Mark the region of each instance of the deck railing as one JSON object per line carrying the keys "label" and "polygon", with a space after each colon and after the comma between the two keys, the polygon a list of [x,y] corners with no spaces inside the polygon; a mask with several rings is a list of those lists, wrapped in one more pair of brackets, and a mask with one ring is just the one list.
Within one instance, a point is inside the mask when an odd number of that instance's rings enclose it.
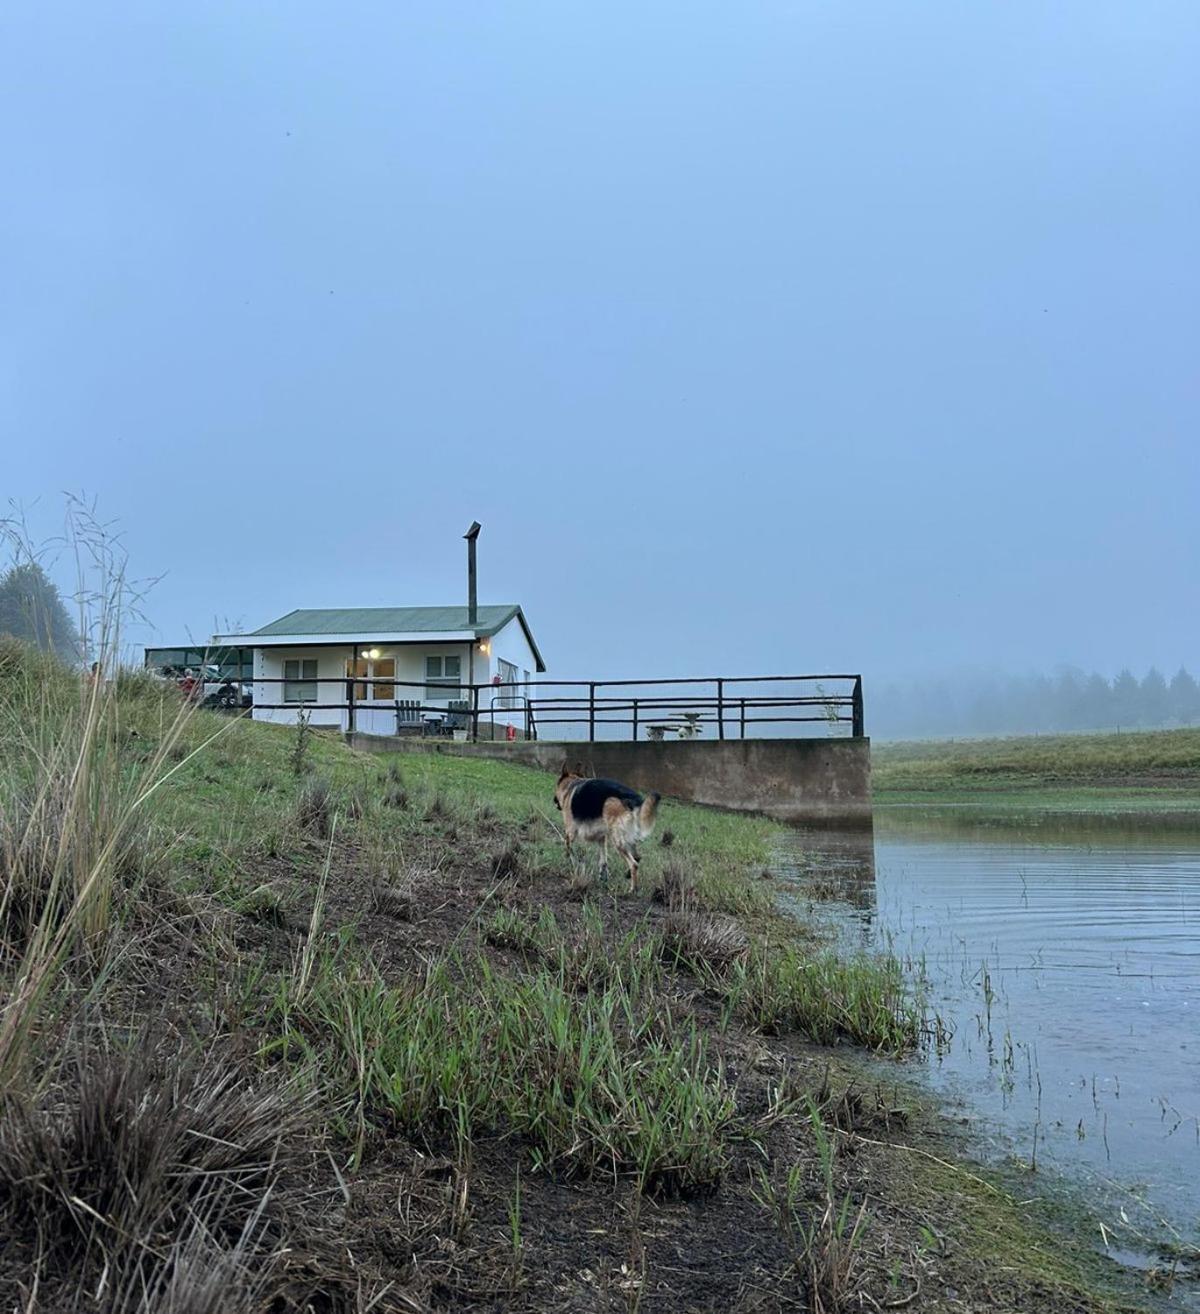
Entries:
{"label": "deck railing", "polygon": [[[453,686],[455,697],[428,702],[428,681],[331,677],[305,680],[258,676],[253,681],[255,710],[336,711],[344,713],[346,730],[362,729],[363,713],[392,714],[396,733],[444,733],[462,729],[471,739],[503,737],[510,725],[525,738],[596,739],[710,735],[718,739],[771,737],[785,732],[782,727],[825,726],[830,735],[846,733],[858,738],[865,734],[862,677],[857,674],[687,678],[649,680],[493,682]],[[281,701],[269,701],[270,691],[279,686],[343,686],[346,697],[335,701],[281,696]],[[365,685],[372,694],[384,687],[387,696],[362,699],[355,691]]]}

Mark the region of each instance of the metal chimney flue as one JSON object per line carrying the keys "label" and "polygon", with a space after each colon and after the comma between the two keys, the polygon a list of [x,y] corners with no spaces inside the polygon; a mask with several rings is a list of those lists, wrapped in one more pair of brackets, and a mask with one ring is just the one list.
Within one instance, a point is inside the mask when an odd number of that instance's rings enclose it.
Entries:
{"label": "metal chimney flue", "polygon": [[477,579],[477,567],[476,546],[481,527],[479,521],[473,521],[468,531],[464,536],[468,544],[468,622],[470,627],[474,628],[478,622]]}

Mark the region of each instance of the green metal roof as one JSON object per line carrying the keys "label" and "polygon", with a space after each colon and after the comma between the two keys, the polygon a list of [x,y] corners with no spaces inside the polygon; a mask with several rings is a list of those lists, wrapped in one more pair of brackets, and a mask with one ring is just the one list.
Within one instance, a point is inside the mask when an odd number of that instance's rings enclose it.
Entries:
{"label": "green metal roof", "polygon": [[350,635],[364,639],[372,634],[469,632],[480,638],[493,636],[517,616],[541,671],[545,666],[520,607],[516,604],[478,605],[476,625],[469,624],[467,606],[435,607],[298,609],[252,632],[252,636],[275,637],[294,635]]}

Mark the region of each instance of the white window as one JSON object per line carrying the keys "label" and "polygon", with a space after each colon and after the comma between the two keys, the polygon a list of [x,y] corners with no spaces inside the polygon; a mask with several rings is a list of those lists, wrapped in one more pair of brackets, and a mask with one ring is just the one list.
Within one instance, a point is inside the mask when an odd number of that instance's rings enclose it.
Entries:
{"label": "white window", "polygon": [[426,702],[461,698],[461,658],[456,655],[436,656],[428,655],[425,659]]}
{"label": "white window", "polygon": [[498,701],[501,707],[515,707],[518,703],[519,691],[516,686],[518,677],[518,670],[515,665],[503,659],[498,659],[498,672],[501,683],[500,695]]}
{"label": "white window", "polygon": [[318,664],[316,659],[290,659],[284,661],[284,672],[283,699],[284,703],[301,702],[315,702],[317,698],[317,683]]}

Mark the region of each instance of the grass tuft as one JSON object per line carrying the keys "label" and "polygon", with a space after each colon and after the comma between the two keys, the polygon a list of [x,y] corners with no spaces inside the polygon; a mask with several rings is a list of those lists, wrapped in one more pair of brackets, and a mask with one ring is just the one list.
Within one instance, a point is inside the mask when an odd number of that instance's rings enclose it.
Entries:
{"label": "grass tuft", "polygon": [[332,792],[328,779],[317,777],[305,783],[301,790],[296,806],[296,818],[300,827],[321,839],[326,839],[330,836],[332,816],[334,808]]}
{"label": "grass tuft", "polygon": [[881,1053],[900,1054],[915,1048],[929,1032],[923,1007],[908,988],[900,963],[886,955],[844,958],[828,949],[809,954],[796,946],[760,944],[734,963],[726,974],[709,977],[712,984],[740,1011],[750,1025],[769,1035],[796,1030],[818,1044],[831,1044],[849,1041]]}
{"label": "grass tuft", "polygon": [[663,925],[663,932],[667,949],[676,962],[724,973],[746,957],[749,951],[749,940],[743,929],[733,920],[725,916],[696,913],[676,908],[669,911]]}

